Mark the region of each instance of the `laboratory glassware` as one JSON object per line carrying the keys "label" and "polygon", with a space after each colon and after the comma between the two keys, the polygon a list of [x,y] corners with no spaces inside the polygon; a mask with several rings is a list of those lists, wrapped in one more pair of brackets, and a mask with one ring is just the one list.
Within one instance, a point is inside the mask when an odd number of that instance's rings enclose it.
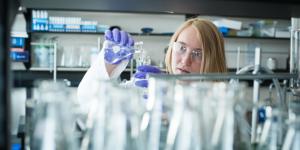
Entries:
{"label": "laboratory glassware", "polygon": [[282,120],[284,119],[284,115],[288,115],[279,109],[275,107],[267,106],[265,107],[266,113],[266,119],[263,126],[262,132],[259,138],[258,149],[261,150],[265,149],[274,150],[280,149],[282,147],[283,139],[283,132],[285,128],[285,125]]}
{"label": "laboratory glassware", "polygon": [[140,123],[141,117],[144,111],[143,102],[139,97],[136,90],[133,88],[125,88],[115,84],[108,81],[99,81],[99,83],[93,97],[91,97],[91,106],[89,110],[88,115],[86,122],[87,131],[86,129],[83,139],[81,143],[81,150],[89,149],[93,150],[104,149],[110,150],[111,149],[118,149],[123,150],[128,149],[144,149],[143,147],[145,146],[142,135],[140,131]]}
{"label": "laboratory glassware", "polygon": [[123,46],[119,44],[112,41],[106,41],[107,43],[107,48],[109,47],[112,49],[104,49],[107,56],[108,56],[106,60],[107,62],[111,64],[115,64],[121,61],[122,60],[132,58],[135,50],[134,49],[133,47],[129,46]]}
{"label": "laboratory glassware", "polygon": [[34,122],[33,141],[32,149],[53,150],[75,150],[78,148],[78,144],[75,138],[75,122],[72,110],[72,102],[69,98],[69,93],[65,84],[61,81],[56,82],[50,81],[41,81],[39,84],[38,89],[36,94],[37,102],[35,106],[34,113]]}
{"label": "laboratory glassware", "polygon": [[147,150],[152,150],[165,149],[166,145],[165,145],[167,138],[167,134],[170,122],[170,120],[174,114],[173,109],[174,101],[173,103],[174,97],[174,90],[175,82],[151,78],[149,79],[148,94],[148,99],[146,103],[146,110],[143,116],[141,126],[141,130],[147,132],[147,144],[146,146]]}
{"label": "laboratory glassware", "polygon": [[143,41],[138,41],[140,42],[136,42],[135,45],[135,57],[134,57],[136,61],[136,68],[143,65],[151,65],[151,60],[150,56],[147,55],[147,51],[143,48]]}
{"label": "laboratory glassware", "polygon": [[282,150],[293,150],[300,149],[300,142],[299,144],[300,138],[300,100],[296,98],[297,99],[292,99],[289,103],[289,112],[288,128],[283,145]]}
{"label": "laboratory glassware", "polygon": [[291,120],[289,121],[289,125],[288,129],[284,142],[282,149],[283,150],[296,150],[300,149],[300,118],[298,117],[293,120]]}
{"label": "laboratory glassware", "polygon": [[[166,145],[166,149],[198,149],[205,148],[206,144],[203,144],[208,141],[207,133],[204,129],[206,125],[204,121],[203,109],[202,105],[206,98],[206,96],[209,90],[210,85],[203,83],[207,86],[195,87],[190,87],[188,83],[181,82],[175,85],[175,94],[173,103],[172,107],[173,113],[170,117],[170,124],[168,130]],[[209,121],[205,122],[208,123]]]}

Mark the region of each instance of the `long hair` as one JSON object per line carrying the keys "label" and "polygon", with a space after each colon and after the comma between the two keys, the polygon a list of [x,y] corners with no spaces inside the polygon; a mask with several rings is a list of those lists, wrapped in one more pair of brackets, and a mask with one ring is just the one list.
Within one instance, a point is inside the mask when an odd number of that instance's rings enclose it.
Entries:
{"label": "long hair", "polygon": [[[218,30],[216,26],[210,21],[204,19],[194,18],[188,20],[181,25],[173,35],[170,41],[170,43],[176,42],[178,37],[182,31],[186,28],[190,26],[194,27],[198,31],[198,35],[202,41],[203,45],[203,57],[201,65],[200,72],[198,73],[208,73],[227,72],[225,53],[224,46],[224,40],[222,35]],[[169,46],[169,47],[166,54],[165,61],[168,73],[173,73],[172,66],[172,53],[173,51],[171,46]]]}

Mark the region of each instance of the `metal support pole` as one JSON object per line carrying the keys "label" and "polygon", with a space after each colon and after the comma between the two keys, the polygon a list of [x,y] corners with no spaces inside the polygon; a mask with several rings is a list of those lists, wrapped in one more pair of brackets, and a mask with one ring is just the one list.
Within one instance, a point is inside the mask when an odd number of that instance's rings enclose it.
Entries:
{"label": "metal support pole", "polygon": [[243,80],[253,80],[257,79],[262,80],[283,79],[286,79],[297,78],[297,74],[284,73],[268,74],[244,74],[226,73],[205,73],[201,74],[156,74],[149,74],[149,77],[152,78],[157,78],[167,80],[182,80],[186,81],[211,80],[211,81],[218,80],[228,80],[232,79]]}
{"label": "metal support pole", "polygon": [[[290,73],[294,74],[298,74],[299,72],[299,66],[300,68],[299,61],[299,41],[300,23],[300,18],[291,18],[291,27],[290,44]],[[290,83],[290,87],[293,88],[297,87],[296,86],[296,81],[292,79],[291,79]]]}
{"label": "metal support pole", "polygon": [[56,82],[57,78],[57,43],[54,43],[53,46],[54,46],[53,51],[54,51],[53,60],[54,58],[53,63],[53,81]]}
{"label": "metal support pole", "polygon": [[[253,107],[252,112],[251,133],[251,143],[255,143],[256,137],[257,119],[257,108],[255,107]],[[255,61],[253,74],[258,74],[260,67],[261,55],[260,57],[261,51],[259,47],[256,47],[255,50]],[[253,93],[253,104],[255,105],[259,101],[260,93],[259,91],[260,87],[260,81],[258,80],[254,80]]]}

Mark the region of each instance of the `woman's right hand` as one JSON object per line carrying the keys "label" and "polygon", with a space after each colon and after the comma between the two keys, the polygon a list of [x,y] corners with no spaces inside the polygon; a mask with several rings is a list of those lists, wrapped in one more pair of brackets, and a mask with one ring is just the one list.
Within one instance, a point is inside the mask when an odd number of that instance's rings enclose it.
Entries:
{"label": "woman's right hand", "polygon": [[106,63],[114,65],[120,64],[123,61],[132,59],[134,52],[134,47],[133,49],[134,43],[134,41],[132,37],[127,32],[118,30],[119,29],[114,29],[111,31],[109,30],[105,31],[105,40],[103,44],[104,55],[104,60],[105,58]]}

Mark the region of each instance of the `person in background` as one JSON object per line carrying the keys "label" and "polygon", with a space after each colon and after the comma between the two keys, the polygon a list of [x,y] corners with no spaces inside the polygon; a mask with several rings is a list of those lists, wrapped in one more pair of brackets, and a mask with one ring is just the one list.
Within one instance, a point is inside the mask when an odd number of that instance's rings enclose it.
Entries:
{"label": "person in background", "polygon": [[[165,60],[167,72],[171,74],[206,73],[223,73],[227,71],[224,47],[224,42],[222,34],[219,32],[217,27],[209,20],[195,18],[193,19],[189,19],[180,26],[173,35],[170,41]],[[130,59],[132,59],[134,53],[133,49],[134,41],[130,35],[126,32],[115,29],[114,30],[105,32],[105,39],[102,50],[100,52],[96,60],[89,69],[81,81],[77,92],[79,100],[83,99],[90,94],[89,89],[90,84],[99,79],[106,80],[108,79],[113,80],[119,77],[121,73],[126,67]],[[137,73],[133,76],[137,79],[134,85],[147,88],[148,84],[146,77],[147,73],[162,73],[159,69],[153,66],[141,66],[137,69]]]}

